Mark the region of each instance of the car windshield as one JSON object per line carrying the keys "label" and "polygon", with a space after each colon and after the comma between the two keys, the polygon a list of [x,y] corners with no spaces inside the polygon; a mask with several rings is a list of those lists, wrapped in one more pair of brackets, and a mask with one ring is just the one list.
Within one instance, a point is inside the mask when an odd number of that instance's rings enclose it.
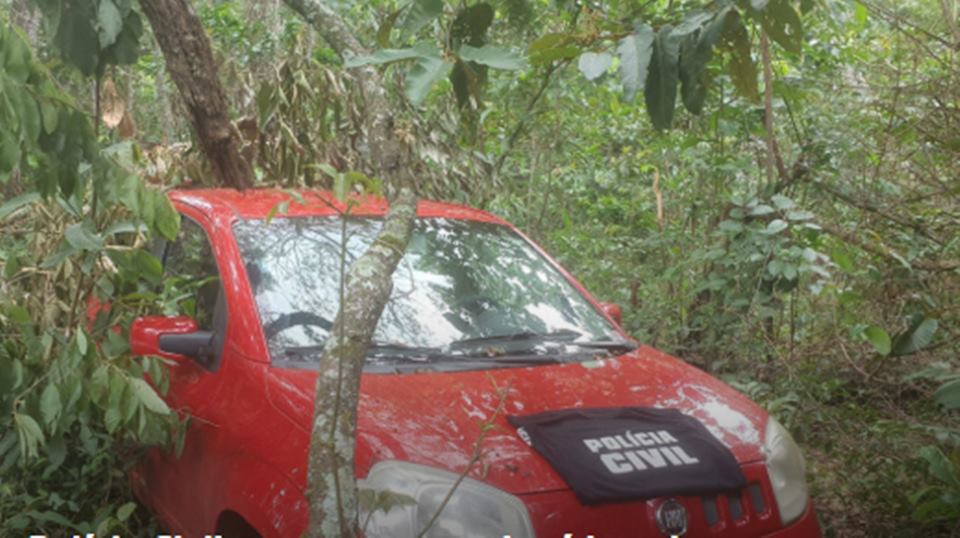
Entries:
{"label": "car windshield", "polygon": [[[524,239],[506,226],[467,220],[436,218],[417,219],[409,246],[393,276],[393,289],[374,336],[374,349],[385,355],[444,353],[449,358],[471,351],[508,348],[519,342],[554,343],[566,345],[625,344],[619,334],[573,285]],[[339,303],[342,221],[337,217],[297,217],[239,221],[233,226],[251,284],[272,357],[289,361],[292,349],[301,360],[315,360],[330,331]],[[348,218],[346,226],[346,266],[362,254],[383,225],[380,218]]]}

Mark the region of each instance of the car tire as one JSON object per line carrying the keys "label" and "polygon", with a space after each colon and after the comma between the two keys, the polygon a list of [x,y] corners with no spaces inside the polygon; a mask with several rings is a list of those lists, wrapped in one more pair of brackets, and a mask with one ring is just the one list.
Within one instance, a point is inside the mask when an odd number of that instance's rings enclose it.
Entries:
{"label": "car tire", "polygon": [[217,534],[225,538],[262,538],[261,534],[240,515],[232,511],[225,511],[219,517],[217,523]]}

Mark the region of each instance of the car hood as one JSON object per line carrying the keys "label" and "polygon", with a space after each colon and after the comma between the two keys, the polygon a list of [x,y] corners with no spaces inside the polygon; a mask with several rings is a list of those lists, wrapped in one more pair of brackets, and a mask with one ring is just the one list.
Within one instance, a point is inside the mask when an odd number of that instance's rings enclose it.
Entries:
{"label": "car hood", "polygon": [[[567,489],[566,484],[540,455],[523,442],[505,418],[509,415],[524,415],[569,408],[634,406],[676,409],[701,421],[727,447],[741,464],[762,459],[762,440],[767,414],[761,408],[719,380],[677,359],[646,346],[622,356],[581,363],[460,372],[363,375],[358,425],[357,474],[364,477],[373,463],[384,460],[404,460],[460,473],[469,466],[484,423],[494,422],[482,442],[482,455],[471,471],[471,475],[505,491],[518,494]],[[316,372],[274,368],[266,391],[273,404],[289,415],[307,433],[311,424]],[[506,393],[502,412],[496,414],[502,393]]]}

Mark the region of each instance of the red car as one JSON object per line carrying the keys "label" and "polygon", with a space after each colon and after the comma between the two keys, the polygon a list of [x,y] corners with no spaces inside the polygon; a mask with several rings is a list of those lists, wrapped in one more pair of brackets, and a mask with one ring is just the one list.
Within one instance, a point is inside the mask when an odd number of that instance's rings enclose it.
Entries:
{"label": "red car", "polygon": [[[619,310],[599,303],[560,266],[510,224],[491,214],[463,206],[423,201],[410,245],[394,276],[394,291],[378,326],[362,380],[355,470],[363,488],[404,493],[417,502],[370,514],[366,536],[414,537],[434,515],[462,472],[470,470],[441,510],[426,536],[493,537],[820,536],[820,530],[808,494],[803,456],[787,431],[756,404],[713,377],[655,349],[634,343],[619,327]],[[318,359],[337,309],[341,251],[350,262],[373,239],[388,206],[381,198],[359,197],[344,228],[329,193],[306,192],[285,211],[275,211],[291,197],[279,190],[191,190],[169,195],[184,218],[179,238],[161,249],[168,284],[185,288],[183,306],[190,316],[139,318],[130,329],[134,353],[171,358],[168,404],[192,417],[181,457],[155,449],[131,476],[137,495],[173,533],[194,537],[217,533],[227,536],[298,537],[307,525],[306,462]],[[482,442],[482,458],[470,466],[482,425],[493,422]]]}

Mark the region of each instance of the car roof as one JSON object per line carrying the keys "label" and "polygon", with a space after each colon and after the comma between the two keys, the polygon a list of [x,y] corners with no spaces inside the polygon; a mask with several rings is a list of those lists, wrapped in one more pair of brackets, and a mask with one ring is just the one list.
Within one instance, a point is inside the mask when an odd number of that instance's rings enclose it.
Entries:
{"label": "car roof", "polygon": [[[344,211],[347,205],[339,201],[329,191],[303,189],[291,190],[258,188],[245,190],[225,189],[205,189],[173,190],[167,193],[173,202],[189,206],[213,217],[252,219],[264,219],[272,214],[279,218],[286,216],[332,216]],[[417,217],[441,217],[507,224],[504,220],[485,211],[458,204],[434,201],[420,200],[417,206]],[[350,199],[353,203],[349,213],[358,216],[384,216],[389,206],[384,198],[367,195],[353,195]],[[286,211],[278,210],[283,203],[289,204]]]}

